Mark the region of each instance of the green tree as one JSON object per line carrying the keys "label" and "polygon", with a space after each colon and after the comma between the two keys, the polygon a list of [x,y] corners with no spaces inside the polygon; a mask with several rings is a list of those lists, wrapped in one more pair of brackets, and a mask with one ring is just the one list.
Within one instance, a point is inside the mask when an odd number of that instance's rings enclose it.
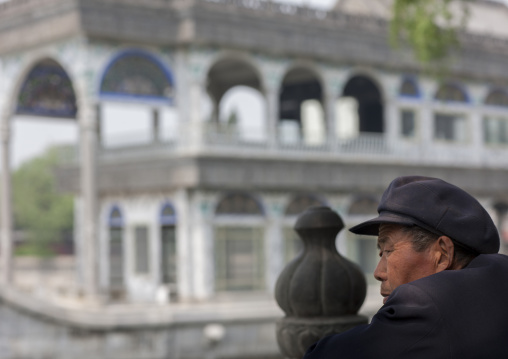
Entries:
{"label": "green tree", "polygon": [[390,24],[390,40],[396,48],[402,43],[407,44],[413,51],[415,58],[423,64],[430,64],[443,63],[448,57],[451,51],[459,47],[458,33],[465,28],[469,15],[468,0],[394,0],[392,15],[392,20]]}
{"label": "green tree", "polygon": [[21,230],[27,241],[15,251],[19,255],[29,255],[48,256],[53,254],[52,245],[60,241],[64,231],[71,231],[73,224],[73,198],[69,195],[56,192],[54,169],[60,162],[62,147],[52,147],[40,156],[23,163],[13,174],[13,210],[16,230]]}

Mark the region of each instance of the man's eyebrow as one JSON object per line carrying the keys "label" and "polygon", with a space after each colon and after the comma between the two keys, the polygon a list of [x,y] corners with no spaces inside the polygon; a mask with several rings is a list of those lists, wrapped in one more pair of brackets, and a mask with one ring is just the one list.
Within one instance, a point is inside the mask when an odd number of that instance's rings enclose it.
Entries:
{"label": "man's eyebrow", "polygon": [[379,236],[377,242],[377,248],[380,249],[380,245],[385,244],[387,242],[388,238],[385,236]]}

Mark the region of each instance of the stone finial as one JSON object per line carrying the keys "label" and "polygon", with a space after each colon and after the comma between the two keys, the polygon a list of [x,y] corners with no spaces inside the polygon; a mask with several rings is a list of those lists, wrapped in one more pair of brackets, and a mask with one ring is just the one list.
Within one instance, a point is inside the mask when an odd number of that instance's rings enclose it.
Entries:
{"label": "stone finial", "polygon": [[280,275],[276,284],[275,295],[278,304],[284,311],[286,316],[277,322],[277,338],[282,354],[287,358],[301,358],[309,346],[324,336],[345,331],[357,325],[367,323],[367,318],[356,314],[366,297],[366,282],[363,274],[358,266],[341,256],[337,251],[335,243],[336,236],[344,226],[340,216],[327,207],[312,207],[301,214],[296,223],[294,228],[304,243],[304,250],[300,255],[287,265]]}

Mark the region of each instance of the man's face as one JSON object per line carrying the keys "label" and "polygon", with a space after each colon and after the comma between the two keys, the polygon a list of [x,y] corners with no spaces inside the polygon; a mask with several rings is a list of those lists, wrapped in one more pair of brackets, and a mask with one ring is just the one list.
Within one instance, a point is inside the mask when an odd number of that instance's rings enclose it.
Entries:
{"label": "man's face", "polygon": [[374,273],[375,278],[381,282],[381,294],[384,298],[383,303],[385,303],[392,291],[400,285],[428,276],[437,272],[436,263],[436,258],[431,247],[421,252],[414,251],[409,235],[403,232],[400,226],[396,225],[381,225],[378,238],[378,245],[380,252],[380,259],[378,264]]}

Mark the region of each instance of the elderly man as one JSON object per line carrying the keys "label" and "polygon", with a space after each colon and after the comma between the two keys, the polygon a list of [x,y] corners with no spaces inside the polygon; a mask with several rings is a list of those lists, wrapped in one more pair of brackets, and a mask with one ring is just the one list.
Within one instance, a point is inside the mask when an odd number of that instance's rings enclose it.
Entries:
{"label": "elderly man", "polygon": [[379,216],[349,229],[354,233],[365,235],[377,235],[380,259],[373,276],[381,282],[381,294],[384,298],[384,304],[368,325],[359,326],[344,333],[324,338],[309,348],[304,359],[373,358],[450,358],[508,358],[508,257],[498,254],[499,238],[497,230],[490,216],[477,200],[458,187],[436,178],[410,176],[395,179],[384,193],[378,208]]}

